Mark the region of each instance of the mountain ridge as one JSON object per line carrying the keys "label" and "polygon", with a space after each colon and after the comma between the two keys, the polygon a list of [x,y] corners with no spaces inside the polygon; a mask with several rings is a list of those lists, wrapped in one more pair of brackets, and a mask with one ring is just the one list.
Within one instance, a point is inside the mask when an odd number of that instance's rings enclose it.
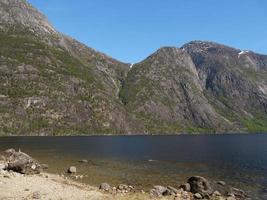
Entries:
{"label": "mountain ridge", "polygon": [[244,51],[213,42],[203,41],[194,41],[187,43],[181,47],[162,47],[142,61],[133,65],[121,62],[91,48],[55,30],[46,17],[24,0],[0,0],[0,38],[0,135],[59,135],[92,134],[164,134],[197,133],[250,132],[267,132],[267,56],[248,51]]}

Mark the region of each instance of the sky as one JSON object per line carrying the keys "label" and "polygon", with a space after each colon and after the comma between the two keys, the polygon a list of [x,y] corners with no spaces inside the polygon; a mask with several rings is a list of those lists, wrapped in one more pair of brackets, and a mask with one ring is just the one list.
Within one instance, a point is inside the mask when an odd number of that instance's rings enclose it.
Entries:
{"label": "sky", "polygon": [[259,53],[267,54],[267,0],[27,0],[33,5],[46,15],[51,23],[57,30],[70,36],[91,47],[123,62],[132,63],[139,62],[161,47],[166,46],[172,46],[179,47],[188,42],[195,40],[205,40],[212,41],[224,44],[244,50],[252,50]]}

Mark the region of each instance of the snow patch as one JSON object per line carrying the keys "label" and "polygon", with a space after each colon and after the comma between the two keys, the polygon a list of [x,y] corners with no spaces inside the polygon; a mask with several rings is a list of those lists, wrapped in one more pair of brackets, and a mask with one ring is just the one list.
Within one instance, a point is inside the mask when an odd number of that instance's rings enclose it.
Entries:
{"label": "snow patch", "polygon": [[239,58],[243,55],[245,55],[249,53],[249,51],[240,51],[238,54],[238,58]]}

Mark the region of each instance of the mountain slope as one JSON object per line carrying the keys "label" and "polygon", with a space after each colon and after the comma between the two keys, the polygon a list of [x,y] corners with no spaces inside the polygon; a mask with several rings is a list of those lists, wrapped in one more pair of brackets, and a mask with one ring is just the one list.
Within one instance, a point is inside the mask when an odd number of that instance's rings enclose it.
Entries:
{"label": "mountain slope", "polygon": [[120,83],[126,75],[130,65],[119,62],[78,42],[73,39],[58,32],[51,26],[45,17],[24,0],[0,0],[0,12],[1,18],[0,27],[0,50],[1,54],[0,61],[0,85],[1,89],[0,104],[0,110],[1,114],[0,121],[0,133],[5,134],[37,134],[41,135],[54,134],[95,133],[127,133],[129,130],[129,124],[132,120],[126,120],[128,116],[117,96]]}
{"label": "mountain slope", "polygon": [[162,48],[144,61],[133,66],[127,77],[120,93],[120,96],[128,111],[138,119],[144,122],[144,126],[146,131],[154,133],[197,132],[246,132],[267,131],[267,61],[265,56],[246,51],[242,51],[222,45],[210,42],[195,41],[184,45],[181,49],[175,48]]}
{"label": "mountain slope", "polygon": [[46,17],[24,0],[0,0],[0,135],[41,135],[96,134],[158,134],[228,132],[244,132],[267,131],[267,56],[261,55],[248,51],[243,51],[215,43],[196,41],[185,44],[182,48],[166,47],[160,49],[143,61],[134,65],[130,70],[130,64],[122,63],[75,40],[57,31],[48,21]]}
{"label": "mountain slope", "polygon": [[206,97],[210,99],[212,104],[218,111],[224,117],[249,131],[266,131],[267,123],[267,56],[261,55],[248,51],[242,51],[214,43],[208,42],[192,42],[183,46],[183,49],[190,54],[197,68],[202,85],[206,92]]}

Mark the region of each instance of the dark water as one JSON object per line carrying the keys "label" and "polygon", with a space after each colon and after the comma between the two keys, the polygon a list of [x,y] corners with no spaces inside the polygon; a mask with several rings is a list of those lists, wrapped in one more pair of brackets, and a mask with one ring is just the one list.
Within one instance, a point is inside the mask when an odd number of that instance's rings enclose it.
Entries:
{"label": "dark water", "polygon": [[[49,164],[49,172],[57,173],[59,174],[64,173],[69,166],[75,165],[79,173],[88,176],[80,181],[88,183],[96,186],[103,182],[108,182],[112,184],[120,184],[118,183],[132,184],[138,187],[147,188],[157,184],[177,186],[185,181],[189,177],[195,175],[200,175],[208,178],[212,180],[222,180],[234,186],[248,191],[253,197],[253,199],[267,199],[267,134],[256,134],[252,135],[214,135],[192,136],[141,136],[87,137],[4,137],[0,138],[0,150],[4,150],[8,148],[19,148],[23,151],[31,155],[43,163]],[[90,163],[82,164],[77,161],[83,159],[87,159]]]}

